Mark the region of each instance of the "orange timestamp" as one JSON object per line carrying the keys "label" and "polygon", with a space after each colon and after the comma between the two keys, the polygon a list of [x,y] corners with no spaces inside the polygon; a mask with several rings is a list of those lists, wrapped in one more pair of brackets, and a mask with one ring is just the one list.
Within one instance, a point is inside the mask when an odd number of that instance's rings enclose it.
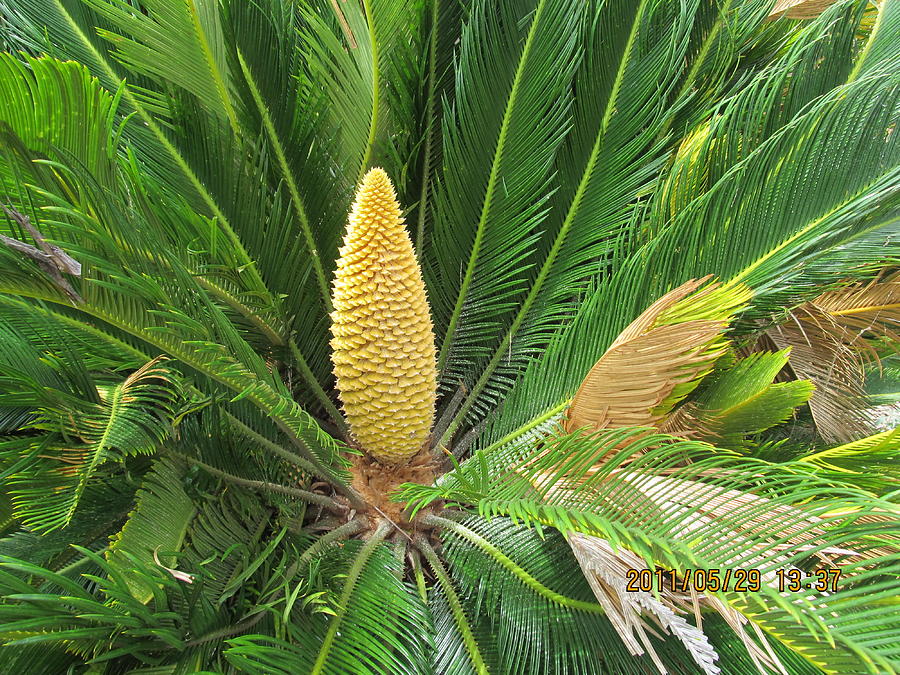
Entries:
{"label": "orange timestamp", "polygon": [[[627,574],[626,592],[650,592],[655,589],[687,592],[691,590],[699,592],[759,592],[762,585],[762,576],[759,569],[752,568],[718,569],[687,569],[681,572],[659,568],[655,570],[645,569],[628,569]],[[776,570],[775,574],[779,592],[795,592],[805,589],[815,590],[819,592],[836,591],[842,570],[836,568],[819,570],[809,573],[796,568]]]}
{"label": "orange timestamp", "polygon": [[810,589],[820,592],[835,592],[841,575],[841,569],[835,568],[821,569],[808,573],[796,568],[781,569],[776,572],[779,592],[795,592],[806,589]]}
{"label": "orange timestamp", "polygon": [[655,589],[686,592],[692,590],[699,592],[757,592],[761,589],[762,581],[760,570],[751,568],[747,569],[738,568],[732,569],[688,569],[678,572],[672,570],[628,569],[627,574],[626,592],[649,592]]}

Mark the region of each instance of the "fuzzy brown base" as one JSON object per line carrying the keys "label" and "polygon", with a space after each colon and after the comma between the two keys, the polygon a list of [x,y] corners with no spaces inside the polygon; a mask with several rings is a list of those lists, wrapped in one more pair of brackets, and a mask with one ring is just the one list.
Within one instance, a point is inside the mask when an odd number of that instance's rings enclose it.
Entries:
{"label": "fuzzy brown base", "polygon": [[438,463],[434,460],[427,445],[406,464],[397,466],[383,465],[367,455],[355,456],[351,458],[352,488],[359,493],[369,507],[365,514],[369,519],[371,528],[374,528],[379,520],[385,517],[411,535],[421,530],[408,520],[402,503],[391,501],[390,496],[401,484],[409,482],[424,484],[431,484],[438,472]]}

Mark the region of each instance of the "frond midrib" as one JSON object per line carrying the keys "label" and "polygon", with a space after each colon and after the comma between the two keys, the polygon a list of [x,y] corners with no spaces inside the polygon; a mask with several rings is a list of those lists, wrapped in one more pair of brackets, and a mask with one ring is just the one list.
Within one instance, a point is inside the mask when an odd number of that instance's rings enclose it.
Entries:
{"label": "frond midrib", "polygon": [[497,142],[494,151],[490,173],[474,240],[462,282],[448,326],[438,359],[438,372],[442,371],[454,340],[454,335],[465,301],[468,290],[473,278],[497,181],[512,113],[515,106],[523,73],[530,54],[536,32],[547,0],[540,0],[529,28],[529,32],[519,60],[511,89],[506,104]]}
{"label": "frond midrib", "polygon": [[[271,294],[254,263],[217,202],[185,159],[159,126],[156,120],[140,102],[127,85],[122,87],[124,96],[169,155],[216,218],[241,261],[244,269],[251,278],[259,292],[271,300]],[[112,81],[123,81],[109,62],[96,48],[84,33],[60,0],[53,0],[60,14],[86,48],[94,57]]]}
{"label": "frond midrib", "polygon": [[465,402],[457,413],[441,440],[441,444],[445,444],[463,421],[489,380],[525,319],[551,270],[578,212],[603,144],[609,124],[616,106],[619,93],[629,61],[630,56],[647,0],[641,0],[630,29],[629,34],[604,111],[591,153],[563,223],[543,264],[528,294],[519,309],[510,327],[476,383],[468,394]]}

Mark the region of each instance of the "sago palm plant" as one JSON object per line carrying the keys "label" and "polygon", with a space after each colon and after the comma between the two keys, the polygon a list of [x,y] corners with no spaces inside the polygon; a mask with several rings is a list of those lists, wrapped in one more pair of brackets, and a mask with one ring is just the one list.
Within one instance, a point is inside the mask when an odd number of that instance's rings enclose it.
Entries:
{"label": "sago palm plant", "polygon": [[900,1],[616,0],[0,0],[0,438],[0,673],[634,673],[892,673],[900,670],[897,431],[873,429],[864,385],[873,368],[896,374],[900,253]]}

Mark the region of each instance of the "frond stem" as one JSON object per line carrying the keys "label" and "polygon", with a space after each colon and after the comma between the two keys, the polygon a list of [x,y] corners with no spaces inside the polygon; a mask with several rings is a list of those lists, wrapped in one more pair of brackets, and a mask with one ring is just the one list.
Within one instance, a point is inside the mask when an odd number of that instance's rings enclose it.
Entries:
{"label": "frond stem", "polygon": [[184,2],[191,15],[191,20],[195,34],[200,44],[208,69],[224,107],[233,132],[236,136],[240,136],[240,128],[234,108],[228,96],[227,89],[222,74],[216,64],[207,38],[199,17],[196,6],[193,2]]}
{"label": "frond stem", "polygon": [[231,413],[224,411],[224,414],[229,421],[239,432],[269,451],[281,457],[287,461],[312,474],[319,475],[317,468],[308,460],[284,448],[260,434],[246,424]]}
{"label": "frond stem", "polygon": [[321,646],[315,663],[309,675],[320,675],[324,672],[324,668],[328,658],[330,649],[348,609],[352,595],[361,574],[378,545],[383,541],[391,527],[385,521],[381,521],[377,529],[358,553],[348,572],[339,603],[339,608],[331,621],[327,632]]}
{"label": "frond stem", "polygon": [[[677,102],[686,94],[693,84],[712,47],[717,39],[725,21],[726,12],[730,9],[731,0],[726,0],[719,9],[719,14],[714,25],[710,30],[700,50],[690,68],[681,87],[673,100]],[[670,117],[660,132],[659,136],[662,137],[668,130],[674,118]]]}
{"label": "frond stem", "polygon": [[416,543],[417,547],[425,557],[434,572],[439,584],[446,595],[454,619],[461,634],[471,661],[479,675],[487,675],[489,671],[483,658],[464,612],[462,605],[446,570],[435,552],[428,542],[424,537],[418,537]]}
{"label": "frond stem", "polygon": [[246,619],[236,624],[216,630],[189,641],[184,644],[185,649],[202,645],[217,640],[230,637],[244,633],[257,624],[265,615],[264,610],[259,610]]}
{"label": "frond stem", "polygon": [[345,496],[354,508],[360,509],[365,508],[365,503],[355,491],[334,480],[329,473],[323,472],[322,468],[309,460],[281,447],[281,446],[258,433],[239,419],[226,411],[225,415],[233,425],[242,433],[271,452],[306,471],[318,476],[328,481],[336,491]]}
{"label": "frond stem", "polygon": [[[359,516],[321,536],[302,553],[295,564],[297,568],[309,560],[316,553],[326,546],[334,542],[342,539],[346,539],[356,534],[364,529],[366,522],[366,517]],[[289,572],[293,569],[296,574],[296,570],[293,565],[288,571]]]}
{"label": "frond stem", "polygon": [[303,377],[332,420],[341,432],[344,433],[349,429],[343,416],[317,380],[308,363],[294,340],[289,340],[289,346],[290,350]]}
{"label": "frond stem", "polygon": [[[840,203],[796,232],[792,235],[759,257],[724,284],[721,290],[731,289],[742,283],[750,284],[745,281],[749,276],[768,260],[820,225],[860,196],[861,192],[850,195]],[[877,224],[867,229],[871,232],[879,228],[882,224]]]}
{"label": "frond stem", "polygon": [[89,333],[122,350],[127,352],[144,363],[152,358],[152,356],[113,336],[87,323],[70,316],[49,309],[43,303],[39,304],[27,303],[10,295],[0,294],[0,304],[5,304],[13,306],[27,307],[38,310],[42,313],[56,320],[69,325],[79,330]]}
{"label": "frond stem", "polygon": [[857,307],[841,310],[827,310],[828,314],[835,316],[845,316],[870,312],[880,312],[889,310],[900,309],[900,303],[894,303],[892,304],[874,305]]}
{"label": "frond stem", "polygon": [[229,473],[212,466],[192,457],[174,451],[168,450],[167,452],[190,464],[196,465],[211,474],[234,484],[256,490],[272,492],[288,495],[309,503],[317,504],[336,514],[343,515],[346,511],[346,507],[338,503],[328,496],[271,482],[247,479]]}
{"label": "frond stem", "polygon": [[423,603],[427,604],[428,598],[422,563],[418,549],[412,549],[410,553],[411,564],[415,579],[416,586]]}
{"label": "frond stem", "polygon": [[273,346],[281,346],[285,343],[283,339],[268,322],[248,307],[229,292],[200,275],[193,275],[193,277],[198,284],[240,314],[258,328]]}
{"label": "frond stem", "polygon": [[[507,100],[495,149],[488,181],[474,240],[467,264],[465,272],[440,352],[438,360],[438,372],[442,371],[450,350],[457,324],[461,315],[468,290],[473,278],[491,209],[493,197],[499,177],[499,169],[505,147],[512,112],[515,107],[524,70],[532,49],[537,28],[540,23],[547,0],[540,0],[531,23],[524,47],[517,66],[511,90]],[[445,444],[455,427],[452,423],[450,427],[440,442]]]}
{"label": "frond stem", "polygon": [[847,83],[853,82],[858,77],[867,58],[872,45],[880,30],[885,10],[884,4],[889,0],[885,0],[885,2],[877,6],[877,16],[871,32],[867,40],[865,45],[857,58],[856,62],[847,80]]}
{"label": "frond stem", "polygon": [[521,436],[548,421],[565,410],[571,402],[570,398],[566,400],[530,421],[507,434],[497,441],[484,448],[481,452],[486,455]]}
{"label": "frond stem", "polygon": [[537,594],[558,605],[585,612],[599,614],[604,614],[604,609],[598,604],[579,600],[562,595],[545,586],[486,539],[472,530],[455,521],[429,514],[422,519],[425,524],[452,531],[470,542],[495,560],[503,567],[515,576],[528,588]]}

